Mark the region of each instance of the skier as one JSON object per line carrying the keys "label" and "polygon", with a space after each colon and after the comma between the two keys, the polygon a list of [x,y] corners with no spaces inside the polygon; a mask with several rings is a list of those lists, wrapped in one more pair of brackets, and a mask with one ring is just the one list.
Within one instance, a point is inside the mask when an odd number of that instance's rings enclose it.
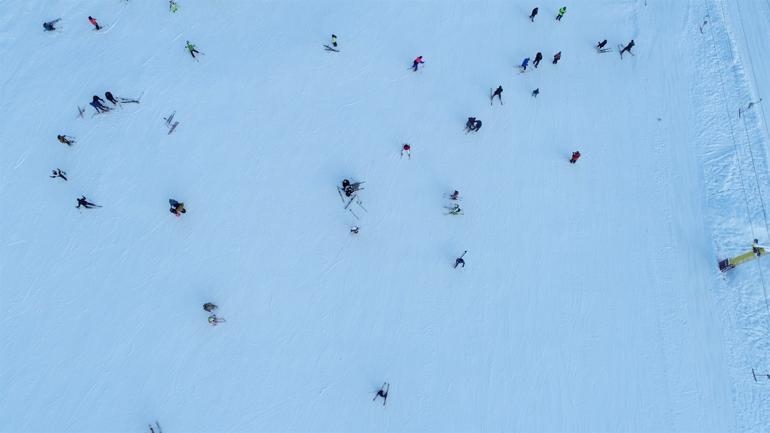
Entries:
{"label": "skier", "polygon": [[102,104],[105,102],[105,101],[97,96],[98,95],[94,95],[92,99],[92,102],[89,104],[97,110],[97,113],[105,112],[110,110],[110,108]]}
{"label": "skier", "polygon": [[465,262],[463,258],[466,254],[467,253],[467,249],[460,257],[456,258],[454,268],[457,268],[460,264],[464,269],[465,263]]}
{"label": "skier", "polygon": [[107,91],[105,94],[106,99],[115,105],[117,106],[118,102],[112,94],[111,92]]}
{"label": "skier", "polygon": [[389,389],[389,385],[386,381],[382,386],[377,392],[373,400],[373,401],[380,397],[384,398],[383,399],[383,405],[387,404],[386,403]]}
{"label": "skier", "polygon": [[419,64],[423,64],[424,63],[423,56],[418,56],[413,62],[413,63],[412,67],[413,71],[417,71],[418,69]]}
{"label": "skier", "polygon": [[531,96],[533,97],[537,97],[539,93],[540,93],[539,88],[535,88],[537,89],[533,90]]}
{"label": "skier", "polygon": [[502,86],[498,86],[498,87],[494,92],[491,98],[492,101],[496,95],[499,99],[502,106],[502,101],[501,97],[503,90]]}
{"label": "skier", "polygon": [[473,130],[476,132],[480,129],[482,125],[482,121],[478,120],[476,120],[474,124]]}
{"label": "skier", "polygon": [[411,146],[408,144],[403,144],[401,154],[401,156],[402,158],[405,153],[407,155],[410,160],[411,158],[411,152],[410,154]]}
{"label": "skier", "polygon": [[537,52],[533,64],[536,69],[543,57],[541,52]]}
{"label": "skier", "polygon": [[534,22],[534,18],[538,13],[538,7],[535,7],[532,11],[530,17],[529,15],[529,19],[532,21],[530,22]]}
{"label": "skier", "polygon": [[57,137],[58,141],[69,146],[71,146],[74,142],[75,144],[75,138],[64,135],[57,135]]}
{"label": "skier", "polygon": [[475,117],[469,117],[466,123],[466,130],[469,131],[469,132],[474,130],[476,119]]}
{"label": "skier", "polygon": [[556,53],[553,58],[553,64],[557,64],[558,62],[561,58],[561,51],[560,51]]}
{"label": "skier", "polygon": [[190,41],[186,41],[186,50],[187,48],[191,55],[195,60],[195,54],[199,52],[194,44],[191,44]]}
{"label": "skier", "polygon": [[81,196],[83,197],[77,199],[77,204],[76,208],[80,208],[82,206],[86,208],[86,209],[90,209],[96,207],[102,207],[89,202],[88,202],[85,196]]}
{"label": "skier", "polygon": [[338,45],[337,40],[337,36],[334,34],[332,34],[331,37],[331,42],[334,48],[335,46],[335,49]]}
{"label": "skier", "polygon": [[349,197],[354,193],[360,189],[360,185],[364,182],[356,182],[352,183],[347,179],[343,179],[342,184],[342,188],[345,193],[346,196]]}
{"label": "skier", "polygon": [[622,60],[622,55],[624,52],[628,52],[632,54],[631,50],[635,45],[635,43],[633,39],[621,50],[620,55]]}
{"label": "skier", "polygon": [[556,18],[556,21],[561,21],[562,18],[566,12],[566,6],[560,8],[558,14]]}
{"label": "skier", "polygon": [[184,204],[173,199],[170,199],[169,201],[171,208],[170,207],[170,212],[174,214],[178,217],[187,212],[186,211]]}
{"label": "skier", "polygon": [[455,203],[449,210],[448,215],[461,215],[463,214],[462,210],[459,205],[460,204]]}
{"label": "skier", "polygon": [[350,228],[350,233],[353,234],[358,234],[360,228],[357,226],[353,226],[355,227]]}
{"label": "skier", "polygon": [[206,311],[211,313],[212,312],[218,308],[218,306],[212,303],[208,302],[203,305],[203,309]]}
{"label": "skier", "polygon": [[450,200],[459,200],[459,191],[455,190],[454,190],[452,194],[449,196]]}
{"label": "skier", "polygon": [[573,164],[576,163],[579,158],[580,158],[581,154],[579,151],[574,151],[572,154],[571,159],[568,161]]}
{"label": "skier", "polygon": [[89,15],[88,19],[91,24],[94,25],[94,26],[97,31],[101,29],[101,26],[97,23],[96,19],[90,16]]}
{"label": "skier", "polygon": [[602,51],[607,43],[607,41],[605,38],[604,40],[598,43],[596,47],[596,48],[598,51]]}
{"label": "skier", "polygon": [[216,326],[217,324],[226,322],[227,321],[223,318],[220,318],[218,317],[214,314],[213,314],[208,317],[208,323],[212,325],[212,326]]}
{"label": "skier", "polygon": [[55,25],[60,19],[55,19],[57,20],[54,20],[43,23],[43,26],[45,31],[54,31],[56,30]]}
{"label": "skier", "polygon": [[52,170],[52,175],[50,175],[51,178],[55,178],[59,177],[66,181],[68,180],[66,176],[66,172],[63,171],[57,168],[58,169]]}
{"label": "skier", "polygon": [[758,239],[754,239],[753,243],[752,244],[752,252],[758,257],[760,257],[762,253],[763,250],[761,248],[758,244]]}
{"label": "skier", "polygon": [[526,71],[530,58],[528,57],[526,57],[520,66],[522,70],[520,71],[522,72]]}
{"label": "skier", "polygon": [[175,0],[169,0],[169,9],[171,13],[176,13],[178,10],[178,6]]}

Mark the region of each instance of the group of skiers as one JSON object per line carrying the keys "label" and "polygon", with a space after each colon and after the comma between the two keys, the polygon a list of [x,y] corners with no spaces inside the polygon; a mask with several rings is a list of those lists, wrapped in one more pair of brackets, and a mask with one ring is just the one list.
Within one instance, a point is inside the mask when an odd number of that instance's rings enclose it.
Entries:
{"label": "group of skiers", "polygon": [[[43,23],[44,31],[55,31],[58,29],[54,26],[62,19],[60,18],[54,20],[48,21]],[[103,29],[99,24],[96,19],[91,16],[88,16],[89,23],[93,25],[96,31]]]}
{"label": "group of skiers", "polygon": [[[559,9],[555,19],[560,22],[562,18],[566,12],[567,8],[564,6]],[[539,11],[539,7],[534,7],[529,17],[532,23],[533,22]]]}
{"label": "group of skiers", "polygon": [[[216,313],[218,306],[207,301],[202,307],[209,315],[207,321],[212,327],[225,322],[224,318],[218,317]],[[351,197],[355,193],[361,189],[361,182],[353,182],[345,178],[342,182],[342,190],[347,197]],[[448,198],[453,202],[448,213],[452,215],[462,215],[462,210],[459,204],[459,191],[454,190]],[[169,198],[170,207],[169,212],[178,217],[187,212],[184,203]],[[90,104],[98,113],[109,112],[113,108],[107,107],[104,99],[94,95]],[[479,132],[483,122],[475,117],[468,117],[465,127],[467,132]],[[100,206],[89,201],[87,197],[83,196],[77,199],[77,208],[93,209]],[[385,383],[376,393],[374,399],[383,398],[383,405],[387,401],[389,384]],[[196,54],[202,54],[191,41],[187,41],[185,46],[192,58],[196,59]],[[139,102],[118,99],[114,97],[112,93],[108,91],[104,97],[114,106],[118,106],[120,102]],[[464,258],[467,254],[467,250],[455,259],[454,268],[464,268],[466,264]],[[419,67],[425,64],[422,54],[414,59],[411,67],[412,71],[418,71]],[[74,138],[66,135],[57,135],[58,141],[69,146],[76,142]],[[502,106],[502,96],[503,88],[500,84],[490,97],[491,103],[496,96]],[[60,178],[67,182],[66,173],[58,168],[52,171],[51,178]],[[43,23],[44,31],[52,31],[57,30],[55,26],[60,19]],[[403,143],[401,150],[401,156],[411,157],[411,144]],[[632,39],[620,52],[621,59],[624,53],[630,53],[635,44]],[[536,69],[544,57],[541,52],[537,52],[532,63]],[[597,43],[596,49],[600,52],[606,52],[607,39]],[[566,12],[566,7],[560,7],[554,20],[561,21]],[[580,150],[572,153],[569,163],[575,164],[581,156]],[[95,18],[89,16],[88,20],[98,32],[102,28]],[[538,7],[534,7],[529,18],[532,23],[538,14]],[[528,56],[521,64],[522,72],[527,70],[530,60]],[[177,12],[177,6],[174,0],[169,0],[169,7],[172,12]],[[560,50],[553,57],[552,63],[557,64],[560,60],[562,54]],[[331,43],[334,48],[338,47],[337,35],[332,34]],[[537,88],[532,91],[531,96],[536,98],[541,90]],[[350,228],[351,233],[355,234],[359,233],[359,227]]]}
{"label": "group of skiers", "polygon": [[[537,52],[534,59],[533,64],[535,68],[537,68],[543,57],[541,52]],[[531,59],[527,56],[522,62],[520,66],[521,72],[525,72]],[[561,57],[561,50],[553,56],[552,64],[557,64]]]}

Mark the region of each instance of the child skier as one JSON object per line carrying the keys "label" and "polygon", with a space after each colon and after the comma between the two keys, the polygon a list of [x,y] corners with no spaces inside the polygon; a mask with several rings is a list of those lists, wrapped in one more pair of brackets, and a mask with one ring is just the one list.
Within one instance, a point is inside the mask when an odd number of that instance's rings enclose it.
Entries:
{"label": "child skier", "polygon": [[176,13],[178,10],[178,6],[175,0],[169,0],[169,9],[171,13]]}
{"label": "child skier", "polygon": [[89,202],[88,202],[85,196],[81,196],[83,197],[77,199],[77,204],[76,208],[80,208],[82,206],[87,209],[90,209],[96,207],[102,207]]}
{"label": "child skier", "polygon": [[536,69],[543,57],[541,52],[537,52],[533,64]]}
{"label": "child skier", "polygon": [[530,17],[529,15],[529,19],[532,21],[530,22],[534,22],[534,18],[538,13],[538,7],[535,7],[532,11]]}
{"label": "child skier", "polygon": [[208,323],[213,326],[216,326],[217,324],[226,322],[225,318],[221,318],[217,317],[214,313],[208,317]]}
{"label": "child skier", "polygon": [[560,8],[558,14],[556,18],[556,21],[561,21],[562,18],[566,12],[566,6]]}
{"label": "child skier", "polygon": [[598,43],[596,47],[597,51],[602,51],[607,43],[607,41],[605,38],[604,40]]}
{"label": "child skier", "polygon": [[403,144],[401,153],[401,157],[403,157],[405,153],[407,155],[410,160],[411,158],[411,152],[410,154],[411,146],[408,144]]}
{"label": "child skier", "polygon": [[525,72],[527,68],[530,58],[528,57],[526,57],[520,66],[521,70],[521,72]]}
{"label": "child skier", "polygon": [[51,178],[55,178],[59,177],[66,181],[68,180],[66,176],[66,172],[63,171],[57,168],[58,169],[52,170],[52,175],[50,175]]}
{"label": "child skier", "polygon": [[94,26],[97,31],[101,29],[101,27],[98,23],[96,19],[90,16],[89,15],[88,19],[90,23]]}
{"label": "child skier", "polygon": [[97,113],[105,112],[110,110],[110,108],[102,104],[105,102],[105,101],[97,96],[98,95],[94,95],[92,99],[92,102],[89,104],[97,110]]}
{"label": "child skier", "polygon": [[476,120],[473,128],[474,132],[476,132],[480,129],[482,125],[482,121],[478,120]]}
{"label": "child skier", "polygon": [[218,308],[218,306],[212,303],[208,302],[203,305],[203,309],[206,311],[211,313],[212,312]]}
{"label": "child skier", "polygon": [[503,90],[502,86],[498,86],[498,87],[494,92],[491,98],[491,103],[494,98],[494,97],[498,97],[501,104],[502,106],[502,101],[501,97]]}
{"label": "child skier", "polygon": [[452,194],[449,196],[450,200],[459,200],[459,191],[455,190],[454,190]]}
{"label": "child skier", "polygon": [[470,131],[469,132],[474,130],[476,119],[475,117],[469,117],[466,123],[466,131]]}
{"label": "child skier", "polygon": [[335,49],[338,45],[337,40],[337,36],[334,34],[332,34],[331,37],[331,42],[334,48],[335,46]]}
{"label": "child skier", "polygon": [[580,157],[581,155],[582,154],[578,151],[574,151],[572,154],[571,158],[569,161],[570,163],[575,164]]}
{"label": "child skier", "polygon": [[460,257],[456,258],[454,268],[457,268],[460,264],[464,269],[465,263],[465,262],[463,258],[466,253],[467,253],[467,249]]}
{"label": "child skier", "polygon": [[633,39],[620,51],[621,60],[624,52],[628,52],[632,54],[631,50],[635,45],[635,43]]}
{"label": "child skier", "polygon": [[448,215],[462,215],[463,213],[462,209],[460,208],[459,204],[456,203],[452,205],[452,206],[449,210]]}
{"label": "child skier", "polygon": [[58,19],[54,20],[43,23],[44,31],[54,31],[56,30],[55,25],[61,19]]}
{"label": "child skier", "polygon": [[186,50],[187,48],[191,55],[194,59],[196,58],[195,55],[197,52],[199,55],[199,51],[197,50],[195,45],[190,43],[190,41],[186,41]]}
{"label": "child skier", "polygon": [[561,58],[561,51],[560,51],[556,53],[553,58],[553,64],[557,64],[558,62]]}
{"label": "child skier", "polygon": [[424,63],[423,56],[418,56],[413,62],[413,63],[412,67],[413,71],[417,71],[418,69],[419,64],[423,64]]}
{"label": "child skier", "polygon": [[115,98],[111,92],[107,91],[105,94],[105,96],[109,102],[110,101],[113,105],[117,106],[118,102]]}
{"label": "child skier", "polygon": [[169,211],[179,217],[183,214],[187,212],[186,211],[184,204],[173,199],[170,199],[169,202],[171,207]]}
{"label": "child skier", "polygon": [[57,138],[59,142],[67,145],[70,146],[74,143],[75,143],[75,138],[64,135],[57,135]]}

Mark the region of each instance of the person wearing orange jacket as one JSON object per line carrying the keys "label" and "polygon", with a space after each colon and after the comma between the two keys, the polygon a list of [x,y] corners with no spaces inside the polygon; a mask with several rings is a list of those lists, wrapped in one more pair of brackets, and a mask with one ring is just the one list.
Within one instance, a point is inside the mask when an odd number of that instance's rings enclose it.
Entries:
{"label": "person wearing orange jacket", "polygon": [[413,62],[412,69],[413,67],[413,71],[417,71],[418,69],[419,64],[423,64],[424,63],[423,56],[418,56]]}
{"label": "person wearing orange jacket", "polygon": [[573,164],[577,162],[581,155],[579,151],[574,151],[570,160],[568,161]]}
{"label": "person wearing orange jacket", "polygon": [[96,19],[91,16],[89,16],[88,19],[91,24],[94,25],[95,29],[97,31],[101,29],[101,27],[96,20]]}

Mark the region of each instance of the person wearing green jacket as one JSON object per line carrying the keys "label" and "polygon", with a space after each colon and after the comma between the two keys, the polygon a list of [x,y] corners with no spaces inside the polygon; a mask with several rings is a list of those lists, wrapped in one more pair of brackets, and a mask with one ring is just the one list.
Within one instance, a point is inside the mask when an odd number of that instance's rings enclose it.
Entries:
{"label": "person wearing green jacket", "polygon": [[186,50],[187,48],[193,58],[195,58],[195,54],[198,53],[199,55],[199,51],[197,50],[195,45],[190,43],[190,41],[186,41]]}
{"label": "person wearing green jacket", "polygon": [[561,20],[563,16],[566,12],[566,6],[560,8],[558,14],[556,18],[557,21],[561,21]]}

